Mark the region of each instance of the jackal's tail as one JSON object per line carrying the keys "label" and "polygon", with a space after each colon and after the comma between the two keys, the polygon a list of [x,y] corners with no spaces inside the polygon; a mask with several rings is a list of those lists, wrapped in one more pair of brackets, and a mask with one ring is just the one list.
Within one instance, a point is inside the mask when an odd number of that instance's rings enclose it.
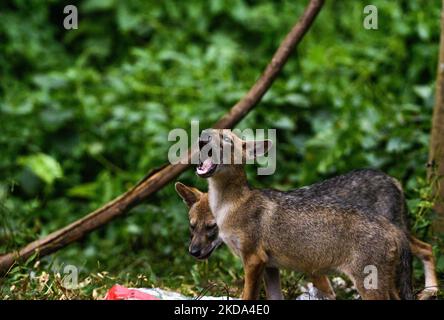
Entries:
{"label": "jackal's tail", "polygon": [[397,285],[399,289],[400,298],[404,300],[414,300],[414,297],[412,285],[412,254],[407,239],[404,240],[406,241],[402,241],[402,245],[400,249],[400,259],[398,267]]}

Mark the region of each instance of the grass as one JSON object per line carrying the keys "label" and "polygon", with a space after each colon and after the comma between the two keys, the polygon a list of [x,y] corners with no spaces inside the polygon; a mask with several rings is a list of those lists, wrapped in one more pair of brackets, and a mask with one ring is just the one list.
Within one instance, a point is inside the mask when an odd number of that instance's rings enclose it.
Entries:
{"label": "grass", "polygon": [[[239,297],[242,289],[242,283],[241,272],[235,273],[231,270],[224,270],[228,273],[222,276],[223,268],[219,261],[215,258],[202,262],[196,262],[190,271],[191,276],[177,274],[162,278],[158,277],[150,269],[144,270],[140,269],[147,263],[142,257],[138,261],[134,261],[132,271],[125,268],[121,271],[107,271],[98,263],[95,270],[87,273],[81,269],[77,277],[73,274],[72,265],[66,265],[58,264],[55,258],[46,258],[39,260],[34,257],[23,264],[13,266],[5,277],[0,279],[0,299],[7,300],[23,299],[30,300],[98,300],[103,299],[110,288],[116,284],[134,288],[149,288],[158,287],[168,290],[179,292],[187,296],[196,297],[203,295]],[[284,296],[288,299],[294,299],[304,292],[309,279],[297,272],[281,271],[281,279]],[[357,299],[357,294],[349,280],[336,277],[332,282],[338,299]],[[423,286],[422,270],[419,261],[415,261],[415,292],[419,292]],[[441,290],[437,298],[444,299],[444,294]],[[265,300],[265,293],[262,289],[261,298]],[[218,276],[212,276],[213,272]]]}

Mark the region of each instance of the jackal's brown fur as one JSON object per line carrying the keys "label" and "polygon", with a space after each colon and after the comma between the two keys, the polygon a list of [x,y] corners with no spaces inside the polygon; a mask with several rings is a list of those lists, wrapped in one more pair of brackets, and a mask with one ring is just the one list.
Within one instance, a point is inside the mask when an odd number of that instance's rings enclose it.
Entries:
{"label": "jackal's brown fur", "polygon": [[[266,267],[279,267],[298,270],[313,276],[321,276],[333,270],[347,274],[353,281],[362,298],[367,299],[412,298],[411,285],[411,254],[407,237],[404,230],[394,225],[384,216],[375,215],[370,218],[361,206],[335,197],[324,197],[322,183],[288,192],[252,189],[248,184],[243,166],[225,163],[216,164],[206,158],[198,171],[201,176],[208,177],[209,185],[208,197],[211,210],[219,228],[219,235],[235,254],[242,258],[245,272],[244,299],[257,299],[259,291],[259,282]],[[259,148],[248,150],[244,141],[230,132],[218,130],[210,130],[211,139],[200,140],[201,147],[209,144],[219,148],[241,148],[244,155],[261,153]],[[369,289],[364,287],[366,266],[376,266],[378,273],[378,287]]]}
{"label": "jackal's brown fur", "polygon": [[[187,186],[179,182],[174,185],[176,190],[189,208],[189,218],[191,239],[189,249],[189,253],[200,260],[208,258],[211,254],[223,241],[218,235],[218,228],[216,224],[215,219],[209,208],[208,198],[208,194],[202,192],[195,188]],[[279,300],[283,299],[282,292],[280,285],[279,270],[275,268],[266,268],[264,277],[267,296],[267,299],[274,300]],[[324,292],[329,292],[321,286],[322,283],[316,287]]]}
{"label": "jackal's brown fur", "polygon": [[189,253],[198,259],[207,259],[211,254],[223,241],[218,236],[218,229],[215,219],[211,213],[209,206],[207,193],[203,193],[195,188],[186,186],[178,181],[175,186],[177,192],[182,198],[189,208],[189,223],[191,239],[189,247]]}
{"label": "jackal's brown fur", "polygon": [[[399,182],[379,171],[365,169],[353,171],[346,175],[336,178],[336,185],[343,191],[334,195],[345,198],[344,201],[360,199],[360,205],[372,209],[363,211],[369,215],[392,215],[390,222],[404,228],[402,221],[406,221],[406,217],[401,219],[400,215],[405,215],[405,201],[397,201],[396,193],[403,197]],[[208,195],[193,187],[177,182],[175,186],[177,191],[189,208],[189,217],[191,238],[189,252],[198,259],[207,259],[223,240],[214,241],[214,237],[218,232],[214,217],[209,208]],[[425,289],[419,294],[418,299],[428,299],[436,296],[438,287],[433,254],[431,246],[410,235],[409,234],[410,246],[413,254],[423,261],[425,271]],[[280,287],[279,270],[266,267],[265,276],[267,299],[283,299]],[[325,296],[331,299],[335,299],[335,293],[327,277],[321,275],[312,277],[313,284]]]}

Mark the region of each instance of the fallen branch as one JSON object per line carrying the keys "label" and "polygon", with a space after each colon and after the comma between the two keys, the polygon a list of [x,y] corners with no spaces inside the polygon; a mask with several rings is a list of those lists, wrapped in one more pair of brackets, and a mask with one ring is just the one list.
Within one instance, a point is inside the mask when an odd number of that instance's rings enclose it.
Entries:
{"label": "fallen branch", "polygon": [[[34,241],[17,251],[5,254],[0,256],[0,274],[6,274],[16,261],[26,259],[37,252],[40,257],[50,254],[81,238],[117,217],[122,215],[173,180],[188,168],[190,164],[179,164],[173,165],[169,164],[152,172],[136,185],[128,191],[105,205],[63,228],[52,233],[43,238]],[[285,64],[291,53],[310,27],[323,5],[325,0],[311,0],[302,16],[283,41],[263,73],[254,85],[242,99],[212,127],[216,128],[233,128],[261,99],[270,87]]]}

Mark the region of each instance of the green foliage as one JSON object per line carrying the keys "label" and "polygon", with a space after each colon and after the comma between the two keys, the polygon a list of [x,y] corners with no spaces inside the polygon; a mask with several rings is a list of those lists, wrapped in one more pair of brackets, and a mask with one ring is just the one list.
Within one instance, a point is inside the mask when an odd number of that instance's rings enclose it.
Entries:
{"label": "green foliage", "polygon": [[59,163],[53,158],[45,154],[41,153],[36,154],[22,157],[18,158],[17,163],[25,166],[28,168],[36,175],[48,185],[52,185],[55,180],[59,178],[62,178],[63,174],[62,169]]}
{"label": "green foliage", "polygon": [[[63,29],[63,1],[14,1],[0,3],[0,253],[15,248],[70,223],[125,191],[151,169],[167,162],[168,132],[174,128],[190,129],[190,120],[199,119],[201,128],[208,127],[243,95],[258,77],[282,39],[301,13],[307,1],[191,0],[187,1],[97,0],[70,1],[79,8],[79,30]],[[374,0],[379,10],[379,30],[365,30],[362,25],[364,1],[329,1],[271,89],[257,108],[240,124],[240,128],[277,128],[277,171],[270,177],[257,177],[254,168],[249,168],[249,177],[254,185],[288,189],[308,184],[358,167],[376,167],[400,179],[404,184],[409,201],[414,231],[431,241],[430,185],[425,178],[434,84],[438,52],[440,0]],[[145,286],[160,285],[196,294],[210,282],[239,284],[241,273],[240,263],[224,247],[218,250],[208,264],[195,262],[187,253],[188,238],[186,208],[175,193],[171,184],[130,212],[126,218],[115,221],[79,242],[42,261],[43,272],[54,262],[82,266],[81,277],[105,271],[117,282],[132,284],[140,273],[149,278]],[[206,183],[188,171],[179,179],[204,189]],[[9,288],[15,280],[7,279],[0,287],[0,295],[24,297]],[[92,285],[77,295],[83,298],[92,297]],[[418,264],[416,286],[422,286],[422,269]],[[438,257],[438,269],[443,272],[443,255]],[[27,268],[15,272],[25,277]],[[297,291],[289,288],[291,296]],[[45,296],[35,292],[35,297]]]}

